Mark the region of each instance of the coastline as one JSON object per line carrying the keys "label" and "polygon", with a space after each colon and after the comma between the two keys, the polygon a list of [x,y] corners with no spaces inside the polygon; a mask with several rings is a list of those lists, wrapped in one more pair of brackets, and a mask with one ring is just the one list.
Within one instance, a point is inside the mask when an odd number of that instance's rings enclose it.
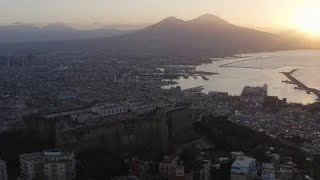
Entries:
{"label": "coastline", "polygon": [[[204,93],[207,93],[211,91],[227,92],[233,95],[239,95],[243,87],[247,85],[252,86],[258,86],[267,83],[270,87],[269,93],[273,96],[277,96],[281,98],[287,98],[289,102],[307,104],[317,102],[317,98],[312,94],[308,94],[303,91],[294,90],[293,85],[285,85],[282,83],[283,77],[278,73],[280,72],[298,68],[311,67],[310,63],[296,64],[293,62],[287,66],[283,66],[283,63],[287,63],[292,58],[287,58],[285,62],[282,62],[282,56],[292,55],[294,56],[298,55],[295,60],[304,58],[304,54],[308,54],[309,51],[281,51],[273,54],[269,52],[265,55],[260,53],[256,54],[239,54],[232,57],[227,57],[218,61],[211,61],[211,63],[203,63],[197,66],[197,69],[207,71],[216,72],[220,73],[214,77],[208,76],[209,81],[204,81],[197,79],[179,79],[175,81],[179,83],[174,86],[179,86],[184,89],[200,86],[204,86]],[[273,58],[274,57],[279,58],[279,65],[271,65],[269,62],[273,63],[278,61],[268,61],[268,66],[273,66],[271,67],[255,67],[245,66],[241,67],[227,65],[230,64],[241,61],[250,61]],[[316,54],[316,57],[320,56],[320,52],[312,50],[312,54]],[[241,57],[243,59],[236,60]],[[254,58],[247,58],[252,56]],[[318,67],[316,63],[314,66]],[[255,57],[262,57],[263,58],[257,58]],[[309,58],[303,60],[305,61]],[[166,88],[171,88],[167,86]]]}

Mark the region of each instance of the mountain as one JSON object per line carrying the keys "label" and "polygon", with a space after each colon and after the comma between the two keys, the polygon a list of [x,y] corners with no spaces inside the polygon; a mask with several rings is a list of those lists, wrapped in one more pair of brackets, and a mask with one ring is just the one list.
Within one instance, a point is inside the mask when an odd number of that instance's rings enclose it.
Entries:
{"label": "mountain", "polygon": [[[217,16],[209,14],[205,14],[195,19],[186,21],[174,17],[170,17],[143,29],[117,36],[102,38],[102,34],[107,32],[106,30],[88,31],[73,30],[67,27],[60,27],[56,25],[52,27],[43,28],[36,34],[44,39],[42,32],[51,34],[46,40],[55,39],[75,39],[75,37],[90,38],[93,33],[96,38],[91,39],[62,41],[50,42],[14,44],[10,46],[4,45],[0,46],[0,51],[7,52],[36,52],[43,53],[55,51],[65,51],[85,49],[89,52],[103,52],[111,55],[120,56],[130,56],[134,55],[145,56],[216,56],[225,56],[240,53],[283,50],[298,49],[306,49],[312,47],[320,47],[320,43],[315,46],[309,46],[309,42],[299,40],[299,38],[273,34],[248,28],[237,26]],[[25,28],[30,30],[29,31],[33,32],[35,27]]]}
{"label": "mountain", "polygon": [[122,35],[131,31],[126,30],[120,30],[112,28],[105,28],[90,30],[78,30],[61,23],[49,24],[43,27],[37,27],[32,25],[15,23],[15,24],[7,26],[0,26],[0,43],[10,43],[27,42],[50,41],[74,40],[81,39],[86,39],[97,38],[108,37],[118,35]]}
{"label": "mountain", "polygon": [[172,17],[167,18],[153,25],[141,30],[123,36],[107,39],[106,47],[110,47],[109,43],[111,43],[113,48],[119,48],[123,52],[157,55],[207,55],[211,54],[220,55],[247,52],[267,51],[288,48],[282,40],[281,42],[279,36],[272,34],[247,28],[236,26],[217,16],[209,14],[206,14],[195,19],[186,21]]}

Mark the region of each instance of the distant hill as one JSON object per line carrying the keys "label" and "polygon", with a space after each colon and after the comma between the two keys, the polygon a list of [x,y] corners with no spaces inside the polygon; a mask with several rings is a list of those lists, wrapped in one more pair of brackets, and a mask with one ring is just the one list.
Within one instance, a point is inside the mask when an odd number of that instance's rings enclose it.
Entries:
{"label": "distant hill", "polygon": [[285,49],[284,42],[280,40],[280,37],[276,35],[234,25],[214,15],[207,14],[189,21],[184,21],[173,17],[167,18],[162,21],[139,31],[122,36],[108,39],[106,45],[111,42],[113,48],[117,47],[123,52],[140,53],[144,54],[175,55],[196,55],[219,54],[224,54],[248,52],[265,51],[280,49]]}
{"label": "distant hill", "polygon": [[9,43],[28,42],[51,41],[73,40],[84,39],[100,38],[113,36],[118,35],[122,35],[126,33],[131,32],[126,30],[120,30],[112,28],[105,28],[90,30],[78,30],[68,26],[64,24],[57,23],[55,24],[50,24],[46,26],[42,27],[37,27],[32,25],[24,24],[16,24],[5,26],[0,26],[0,43]]}
{"label": "distant hill", "polygon": [[[68,28],[64,26],[50,26],[39,29],[34,27],[29,27],[29,31],[23,33],[25,34],[29,32],[37,38],[45,40],[62,40],[64,41],[33,43],[24,43],[8,45],[0,45],[0,53],[9,52],[31,52],[66,51],[84,49],[88,51],[101,52],[108,53],[112,55],[127,56],[137,55],[144,56],[223,56],[241,53],[283,50],[298,49],[319,48],[320,44],[299,39],[298,37],[294,37],[282,34],[273,34],[248,28],[236,26],[217,16],[209,14],[206,14],[192,20],[186,21],[172,17],[167,18],[155,24],[140,30],[120,35],[120,32],[109,30],[81,31]],[[10,37],[19,40],[17,30],[14,30]],[[86,40],[67,40],[70,39],[77,39],[80,37]],[[118,36],[106,37],[111,34],[118,34]],[[26,39],[28,37],[22,36]],[[32,37],[31,34],[28,38]]]}

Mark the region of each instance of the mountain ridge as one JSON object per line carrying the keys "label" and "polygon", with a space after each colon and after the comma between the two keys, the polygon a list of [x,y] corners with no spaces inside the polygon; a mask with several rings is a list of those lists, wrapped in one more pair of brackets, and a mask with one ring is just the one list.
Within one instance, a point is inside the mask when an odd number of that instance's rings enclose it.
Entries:
{"label": "mountain ridge", "polygon": [[273,50],[279,47],[278,37],[276,35],[252,29],[236,26],[215,15],[206,14],[191,20],[185,21],[174,17],[170,17],[143,29],[115,38],[110,38],[114,48],[117,47],[124,52],[133,52],[152,55],[175,55],[177,56],[185,54],[197,55],[206,54],[215,54],[236,53]]}
{"label": "mountain ridge", "polygon": [[121,30],[113,28],[107,28],[107,27],[89,30],[81,30],[73,28],[72,27],[62,23],[55,23],[46,25],[42,27],[38,27],[31,24],[26,24],[16,23],[11,25],[5,26],[0,26],[0,43],[21,43],[30,42],[53,41],[73,40],[82,39],[86,39],[107,37],[124,34],[132,31],[126,30]]}
{"label": "mountain ridge", "polygon": [[[304,49],[311,48],[320,47],[320,43],[311,46],[298,38],[294,38],[283,35],[282,36],[266,32],[239,26],[232,24],[225,20],[217,16],[209,14],[205,14],[194,19],[185,21],[174,17],[166,18],[154,24],[142,29],[116,36],[102,38],[98,37],[91,39],[74,40],[38,43],[29,43],[22,46],[24,51],[46,51],[61,50],[66,48],[81,49],[96,51],[97,48],[100,51],[117,56],[130,56],[134,55],[145,56],[198,56],[222,56],[243,53],[267,51]],[[14,48],[19,49],[17,44]]]}

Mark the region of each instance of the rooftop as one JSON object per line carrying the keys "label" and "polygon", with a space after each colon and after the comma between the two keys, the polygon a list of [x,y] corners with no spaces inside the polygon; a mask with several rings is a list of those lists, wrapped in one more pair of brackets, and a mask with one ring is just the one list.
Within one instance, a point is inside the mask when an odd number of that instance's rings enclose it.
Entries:
{"label": "rooftop", "polygon": [[20,155],[21,160],[22,159],[25,159],[30,161],[31,160],[36,160],[42,158],[43,158],[43,154],[41,152],[37,152],[37,153],[24,154]]}
{"label": "rooftop", "polygon": [[263,169],[269,169],[274,170],[275,168],[274,164],[272,163],[263,163],[262,165]]}
{"label": "rooftop", "polygon": [[231,169],[231,173],[234,174],[251,174],[253,172],[254,168],[253,164],[255,164],[255,159],[247,157],[238,157],[234,162],[232,165]]}
{"label": "rooftop", "polygon": [[39,152],[27,154],[24,154],[20,155],[21,160],[22,159],[25,159],[30,161],[31,160],[41,160],[46,157],[56,157],[65,156],[69,156],[73,154],[72,152],[68,152],[52,151],[45,151],[43,152]]}
{"label": "rooftop", "polygon": [[255,163],[255,159],[247,157],[238,157],[234,162],[232,165],[232,167],[249,167],[254,161]]}

